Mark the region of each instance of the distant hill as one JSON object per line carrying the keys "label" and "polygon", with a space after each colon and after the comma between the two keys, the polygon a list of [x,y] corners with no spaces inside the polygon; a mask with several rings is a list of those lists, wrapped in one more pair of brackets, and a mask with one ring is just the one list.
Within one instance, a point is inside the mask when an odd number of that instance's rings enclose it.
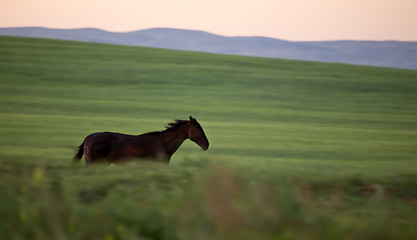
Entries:
{"label": "distant hill", "polygon": [[381,41],[333,41],[311,42],[295,42],[263,37],[226,37],[201,31],[162,28],[158,28],[121,33],[104,31],[99,29],[90,28],[78,29],[54,29],[35,27],[26,27],[22,28],[0,28],[0,35],[18,36],[59,39],[92,42],[126,45],[142,46],[182,50],[207,52],[214,53],[289,59],[342,63],[410,69],[417,70],[417,42]]}

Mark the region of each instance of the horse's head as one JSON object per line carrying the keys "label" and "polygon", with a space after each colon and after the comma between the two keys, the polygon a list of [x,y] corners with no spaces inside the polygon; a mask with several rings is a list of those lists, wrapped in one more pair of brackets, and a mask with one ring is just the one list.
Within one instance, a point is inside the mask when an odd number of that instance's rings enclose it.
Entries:
{"label": "horse's head", "polygon": [[190,116],[188,131],[188,138],[192,141],[196,143],[198,145],[204,150],[207,150],[209,146],[209,142],[202,128],[196,119],[195,119]]}

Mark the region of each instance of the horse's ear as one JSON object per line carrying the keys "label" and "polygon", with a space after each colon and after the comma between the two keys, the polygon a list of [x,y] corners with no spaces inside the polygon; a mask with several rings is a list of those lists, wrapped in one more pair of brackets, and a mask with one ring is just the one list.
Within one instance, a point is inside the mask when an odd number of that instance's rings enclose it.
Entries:
{"label": "horse's ear", "polygon": [[189,119],[189,121],[192,123],[198,122],[196,120],[196,119],[191,116],[189,116],[190,121]]}

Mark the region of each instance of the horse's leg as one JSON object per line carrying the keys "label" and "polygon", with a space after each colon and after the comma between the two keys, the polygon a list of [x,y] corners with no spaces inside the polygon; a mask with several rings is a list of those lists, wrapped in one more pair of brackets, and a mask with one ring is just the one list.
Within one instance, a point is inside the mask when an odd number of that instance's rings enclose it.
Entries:
{"label": "horse's leg", "polygon": [[95,156],[95,154],[93,154],[90,152],[87,153],[89,154],[85,154],[85,161],[86,165],[89,165],[90,166],[99,162],[101,160],[96,158],[98,157]]}
{"label": "horse's leg", "polygon": [[84,145],[84,156],[86,165],[91,165],[96,163],[100,160],[98,154],[98,150],[96,146],[95,136],[97,135],[93,134],[90,134],[86,139]]}
{"label": "horse's leg", "polygon": [[84,157],[86,165],[89,165],[93,163],[91,153],[91,151],[88,143],[86,142],[84,146]]}
{"label": "horse's leg", "polygon": [[84,152],[85,154],[84,156],[86,164],[87,165],[92,166],[90,165],[100,164],[104,164],[108,163],[109,164],[111,163],[110,159],[111,158],[102,151],[99,150],[101,149],[94,148],[94,144],[93,146],[86,144]]}

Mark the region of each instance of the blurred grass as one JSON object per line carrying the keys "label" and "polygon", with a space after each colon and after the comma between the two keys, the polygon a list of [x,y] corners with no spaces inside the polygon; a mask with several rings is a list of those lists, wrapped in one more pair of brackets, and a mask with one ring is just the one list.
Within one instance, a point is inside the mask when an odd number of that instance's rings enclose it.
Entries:
{"label": "blurred grass", "polygon": [[[297,239],[416,239],[417,163],[417,71],[245,57],[40,39],[0,37],[0,219],[0,235],[10,239]],[[70,165],[75,148],[90,133],[98,131],[113,131],[135,134],[163,129],[164,124],[176,118],[185,119],[190,115],[196,117],[203,127],[211,143],[209,151],[204,152],[187,140],[173,157],[169,167],[146,163],[133,163],[121,168],[87,168]]]}
{"label": "blurred grass", "polygon": [[260,171],[257,167],[237,167],[229,163],[212,163],[208,161],[190,160],[173,166],[145,163],[133,163],[123,168],[84,168],[80,166],[66,167],[36,166],[21,168],[13,168],[10,172],[3,169],[0,178],[0,189],[2,196],[0,211],[3,220],[7,219],[0,227],[1,234],[9,239],[255,239],[387,239],[413,239],[416,235],[416,205],[409,200],[417,197],[415,175],[399,175],[389,178],[344,174],[331,176],[297,175],[289,174],[278,168]]}

